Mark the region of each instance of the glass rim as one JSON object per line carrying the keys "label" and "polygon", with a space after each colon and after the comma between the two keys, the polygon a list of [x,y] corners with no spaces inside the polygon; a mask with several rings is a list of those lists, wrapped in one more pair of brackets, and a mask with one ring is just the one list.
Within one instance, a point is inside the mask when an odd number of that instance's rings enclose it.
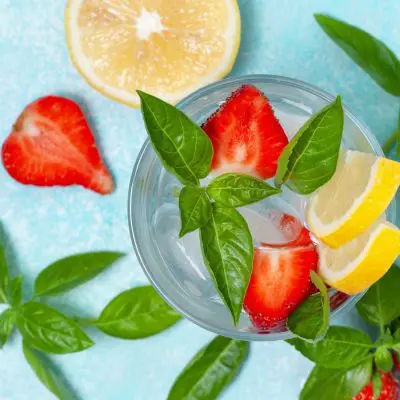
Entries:
{"label": "glass rim", "polygon": [[[245,331],[232,331],[231,329],[219,328],[205,322],[200,318],[184,309],[173,299],[165,295],[163,290],[155,279],[151,270],[147,265],[143,254],[136,237],[141,233],[137,231],[132,219],[132,201],[134,194],[134,187],[141,163],[151,146],[150,139],[147,137],[139,152],[134,165],[130,181],[128,193],[128,220],[130,236],[135,253],[142,269],[150,283],[166,302],[185,318],[199,326],[218,335],[238,339],[250,341],[271,341],[286,340],[296,336],[290,331],[282,332],[275,332],[264,334],[259,332]],[[198,98],[208,95],[216,90],[236,84],[246,84],[269,83],[280,84],[284,86],[296,88],[314,95],[326,101],[331,102],[335,99],[335,96],[315,86],[296,79],[275,75],[258,74],[254,75],[246,75],[238,77],[230,77],[210,84],[201,88],[187,96],[176,105],[180,110]],[[366,125],[359,120],[351,111],[347,106],[343,105],[345,113],[357,127],[368,142],[375,154],[379,156],[385,156],[378,141]],[[364,295],[365,291],[352,296],[339,306],[331,313],[330,322],[334,320],[337,316],[347,309],[351,309],[360,298]]]}

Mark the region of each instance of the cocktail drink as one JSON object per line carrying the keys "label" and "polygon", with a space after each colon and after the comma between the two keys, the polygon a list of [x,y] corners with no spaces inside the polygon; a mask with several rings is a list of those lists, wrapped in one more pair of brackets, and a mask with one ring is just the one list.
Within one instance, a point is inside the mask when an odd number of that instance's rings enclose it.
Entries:
{"label": "cocktail drink", "polygon": [[[246,311],[246,301],[236,324],[210,274],[199,237],[199,229],[180,237],[181,223],[179,204],[179,194],[183,185],[176,177],[164,168],[148,140],[141,150],[134,169],[130,189],[128,209],[132,239],[139,260],[147,276],[160,293],[169,303],[186,317],[201,326],[222,335],[250,340],[277,340],[289,338],[293,334],[287,329],[285,319],[267,326],[257,323],[257,317]],[[203,124],[236,90],[244,85],[253,85],[266,96],[289,141],[293,138],[312,116],[333,101],[333,97],[311,86],[287,78],[263,76],[253,76],[240,78],[232,78],[209,86],[191,95],[179,104],[178,108],[199,125]],[[309,234],[307,243],[300,243],[300,249],[307,248],[311,255],[300,254],[309,263],[318,263],[319,240],[308,232],[306,216],[310,196],[299,193],[283,185],[280,192],[253,203],[237,207],[237,211],[243,216],[251,233],[254,250],[254,262],[265,263],[263,257],[268,257],[268,268],[281,268],[283,255],[282,248],[289,248],[287,255],[294,258],[291,246],[305,230]],[[343,135],[340,147],[383,156],[375,137],[345,108]],[[346,295],[328,286],[331,305],[331,319],[345,312],[354,305],[361,294]],[[218,175],[229,172],[254,174],[252,170],[245,171],[233,163],[220,163],[208,176],[200,180],[201,187],[205,187]],[[393,203],[386,211],[386,217],[390,222],[395,220],[395,207]],[[281,293],[267,293],[270,304]],[[275,182],[272,177],[265,180],[272,188]],[[316,288],[306,295],[311,296],[318,292]],[[247,305],[251,308],[254,302],[250,300]]]}

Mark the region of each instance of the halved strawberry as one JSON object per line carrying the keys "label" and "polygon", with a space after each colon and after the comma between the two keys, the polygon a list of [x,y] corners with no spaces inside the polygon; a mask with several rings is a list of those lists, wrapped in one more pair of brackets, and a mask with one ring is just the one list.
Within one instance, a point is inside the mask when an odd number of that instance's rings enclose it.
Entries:
{"label": "halved strawberry", "polygon": [[204,123],[202,127],[212,141],[214,152],[212,163],[212,170],[222,169],[226,172],[242,172],[266,179],[274,176],[276,172],[278,159],[284,148],[288,144],[288,140],[282,127],[273,112],[268,100],[262,92],[252,85],[245,85],[236,90],[216,112]]}
{"label": "halved strawberry", "polygon": [[2,157],[4,166],[8,173],[20,183],[41,186],[55,186],[80,185],[102,194],[111,193],[114,185],[112,177],[103,162],[97,149],[93,134],[79,106],[71,100],[63,97],[53,96],[48,96],[39,99],[27,106],[15,123],[12,132],[2,145]]}
{"label": "halved strawberry", "polygon": [[[397,400],[399,393],[398,383],[391,372],[385,373],[381,373],[382,384],[381,391],[379,396],[377,400]],[[363,389],[360,393],[354,396],[352,400],[374,400],[373,386],[371,381]]]}
{"label": "halved strawberry", "polygon": [[244,307],[255,327],[267,329],[272,328],[286,319],[310,294],[312,283],[310,277],[310,272],[317,269],[318,259],[318,254],[313,243],[305,246],[276,248],[264,246],[255,249],[254,255],[253,270],[249,285],[244,302]]}

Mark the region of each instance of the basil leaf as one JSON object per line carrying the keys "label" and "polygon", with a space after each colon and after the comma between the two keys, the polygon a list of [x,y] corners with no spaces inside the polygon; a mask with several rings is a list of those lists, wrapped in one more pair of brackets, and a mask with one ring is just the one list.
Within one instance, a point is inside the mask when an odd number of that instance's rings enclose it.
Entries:
{"label": "basil leaf", "polygon": [[292,345],[302,354],[309,359],[322,367],[340,369],[352,367],[365,359],[369,352],[373,347],[370,337],[365,333],[359,330],[348,327],[334,326],[329,328],[325,337],[319,341],[315,342],[310,342],[296,338],[287,341]]}
{"label": "basil leaf", "polygon": [[281,190],[273,187],[264,182],[264,181],[248,175],[232,173],[226,173],[214,179],[207,187],[207,193],[212,199],[221,204],[228,207],[239,207],[257,202],[263,199],[276,194],[281,193]]}
{"label": "basil leaf", "polygon": [[48,390],[55,395],[58,399],[63,400],[67,400],[75,399],[75,396],[68,391],[66,394],[67,389],[63,382],[62,378],[58,375],[51,363],[40,354],[36,351],[28,346],[24,341],[23,344],[23,352],[26,360],[37,377]]}
{"label": "basil leaf", "polygon": [[59,260],[51,264],[40,273],[36,279],[35,284],[35,297],[56,295],[62,293],[90,280],[102,272],[118,259],[124,256],[124,253],[114,252],[93,252],[74,255]]}
{"label": "basil leaf", "polygon": [[400,269],[394,264],[391,269],[377,282],[369,288],[367,292],[357,304],[357,310],[361,317],[370,323],[381,327],[382,331],[384,327],[392,321],[400,316],[400,303],[398,300],[400,284]]}
{"label": "basil leaf", "polygon": [[220,394],[237,376],[243,364],[248,357],[250,346],[248,342],[221,337],[216,337],[212,342],[199,351],[193,359],[189,363],[178,377],[169,393],[168,400],[216,400]]}
{"label": "basil leaf", "polygon": [[26,344],[40,351],[55,354],[64,354],[78,352],[86,349],[92,346],[93,342],[79,326],[74,321],[47,305],[35,302],[31,302],[24,305],[18,309],[17,318],[17,326],[23,337]]}
{"label": "basil leaf", "polygon": [[165,168],[179,179],[184,184],[198,185],[200,178],[204,178],[209,174],[213,152],[212,144],[206,133],[196,124],[192,121],[182,112],[175,107],[149,94],[138,90],[137,92],[141,100],[142,112],[146,127],[148,133],[154,149],[158,155]]}
{"label": "basil leaf", "polygon": [[178,237],[182,237],[186,234],[200,228],[206,224],[211,217],[212,211],[211,203],[207,196],[204,189],[195,187],[188,186],[183,188],[180,193],[179,200],[179,204],[181,220],[181,230]]}
{"label": "basil leaf", "polygon": [[344,120],[344,114],[340,97],[337,97],[336,101],[330,104],[311,117],[293,138],[285,148],[282,153],[278,161],[278,168],[275,180],[276,186],[280,187],[285,183],[292,191],[302,194],[308,194],[312,193],[331,179],[336,170],[339,154],[343,130]]}
{"label": "basil leaf", "polygon": [[212,216],[210,220],[205,226],[201,228],[200,233],[203,256],[215,286],[221,297],[231,313],[235,324],[239,321],[245,295],[249,282],[252,270],[253,256],[253,246],[252,237],[246,222],[239,212],[232,208],[226,208],[214,203],[213,208]]}
{"label": "basil leaf", "polygon": [[144,286],[131,289],[121,293],[112,300],[105,308],[98,319],[93,324],[103,332],[111,336],[127,339],[138,339],[148,337],[159,333],[169,328],[180,320],[181,316],[164,301],[151,286]]}
{"label": "basil leaf", "polygon": [[316,14],[315,17],[320,26],[331,39],[358,65],[380,86],[389,93],[395,96],[400,96],[400,62],[395,55],[384,43],[363,30],[339,20],[322,14]]}
{"label": "basil leaf", "polygon": [[369,358],[351,369],[330,369],[319,366],[314,367],[304,386],[300,395],[300,400],[351,400],[353,396],[357,395],[369,382],[372,371],[372,358]]}
{"label": "basil leaf", "polygon": [[10,337],[15,324],[16,318],[16,313],[14,309],[8,308],[10,309],[5,310],[1,315],[0,313],[0,348],[2,348],[7,341],[9,337]]}
{"label": "basil leaf", "polygon": [[392,356],[390,352],[386,347],[382,346],[375,351],[374,357],[375,363],[379,369],[385,372],[388,372],[392,370],[393,366],[393,361]]}
{"label": "basil leaf", "polygon": [[382,390],[382,379],[380,374],[378,371],[374,371],[372,378],[373,396],[373,400],[378,400]]}
{"label": "basil leaf", "polygon": [[24,276],[20,275],[10,281],[9,287],[8,292],[9,290],[9,300],[11,305],[15,307],[19,306],[21,304],[22,300],[22,289],[23,277]]}
{"label": "basil leaf", "polygon": [[7,295],[9,280],[9,271],[7,262],[4,249],[4,247],[0,242],[0,305],[1,303],[8,304]]}
{"label": "basil leaf", "polygon": [[304,301],[289,317],[287,323],[288,329],[296,335],[305,339],[314,340],[323,336],[328,328],[330,311],[329,302],[329,298],[326,287],[319,276],[313,271],[311,271],[311,279],[320,291],[320,294],[311,296]]}

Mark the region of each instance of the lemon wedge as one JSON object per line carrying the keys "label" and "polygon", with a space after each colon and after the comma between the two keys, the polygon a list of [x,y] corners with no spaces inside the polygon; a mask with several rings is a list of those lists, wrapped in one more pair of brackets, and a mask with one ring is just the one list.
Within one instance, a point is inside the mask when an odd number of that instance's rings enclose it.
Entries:
{"label": "lemon wedge", "polygon": [[366,231],[356,238],[337,249],[333,249],[323,244],[319,246],[319,273],[326,283],[339,290],[350,295],[358,293],[368,288],[382,277],[392,265],[395,260],[400,254],[400,230],[393,225],[386,221],[378,220]]}
{"label": "lemon wedge", "polygon": [[336,248],[350,241],[365,231],[383,214],[395,195],[400,183],[400,163],[370,154],[347,150],[343,150],[340,155],[336,172],[330,181],[321,188],[309,199],[306,212],[306,220],[310,229],[317,238],[331,247]]}
{"label": "lemon wedge", "polygon": [[66,7],[65,20],[67,43],[71,58],[77,69],[90,85],[105,95],[132,106],[139,106],[139,100],[135,89],[146,91],[171,103],[175,103],[193,91],[226,75],[232,68],[238,51],[240,40],[240,15],[236,0],[177,0],[171,1],[149,0],[69,0]]}

